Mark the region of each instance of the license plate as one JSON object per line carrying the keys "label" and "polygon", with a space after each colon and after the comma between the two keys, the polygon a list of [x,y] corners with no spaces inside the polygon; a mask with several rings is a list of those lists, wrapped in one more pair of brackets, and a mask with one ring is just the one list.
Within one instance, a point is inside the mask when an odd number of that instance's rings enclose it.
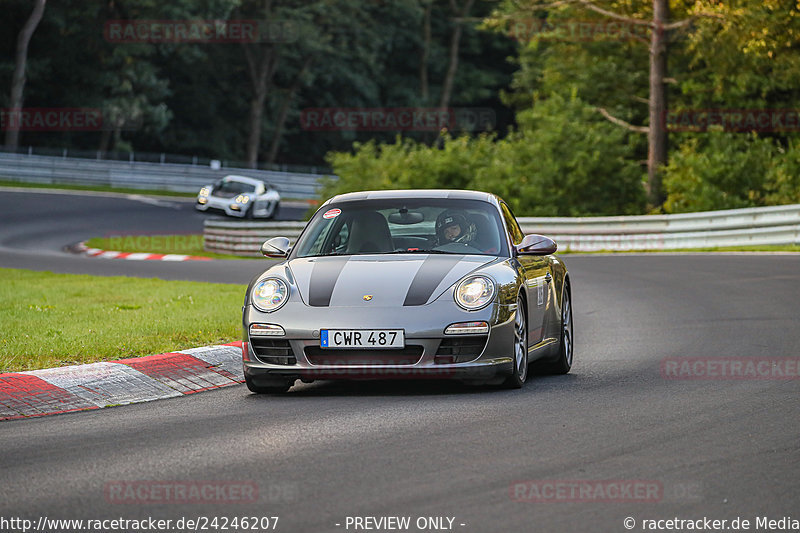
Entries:
{"label": "license plate", "polygon": [[321,347],[326,348],[404,348],[404,330],[331,330],[321,330],[320,341]]}

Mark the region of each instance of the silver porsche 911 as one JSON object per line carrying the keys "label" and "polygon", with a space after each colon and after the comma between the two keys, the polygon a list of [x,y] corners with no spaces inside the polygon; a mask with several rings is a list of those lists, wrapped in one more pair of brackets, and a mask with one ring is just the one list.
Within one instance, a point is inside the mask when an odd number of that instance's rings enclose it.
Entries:
{"label": "silver porsche 911", "polygon": [[441,378],[518,388],[526,381],[530,364],[547,373],[568,373],[573,363],[573,333],[570,279],[564,263],[554,255],[556,243],[540,235],[524,235],[507,204],[497,196],[483,192],[452,190],[408,190],[349,193],[327,200],[309,222],[293,247],[286,237],[271,238],[261,246],[264,256],[283,258],[250,282],[243,307],[243,362],[247,387],[255,393],[284,392],[299,379],[306,383],[318,379],[396,379]]}

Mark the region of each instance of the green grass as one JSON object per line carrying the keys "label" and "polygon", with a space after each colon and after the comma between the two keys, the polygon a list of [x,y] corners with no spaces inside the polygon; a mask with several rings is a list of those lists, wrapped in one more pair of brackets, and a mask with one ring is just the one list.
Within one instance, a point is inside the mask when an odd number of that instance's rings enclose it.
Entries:
{"label": "green grass", "polygon": [[158,196],[181,197],[195,197],[198,192],[182,192],[158,190],[127,188],[120,188],[104,186],[73,185],[71,184],[49,184],[20,182],[7,179],[0,179],[0,186],[5,187],[17,187],[39,189],[49,189],[72,190],[102,192],[109,192],[125,194],[153,195]]}
{"label": "green grass", "polygon": [[232,342],[241,339],[241,307],[246,287],[241,285],[65,274],[12,269],[0,269],[3,282],[0,286],[0,372],[28,370],[162,353],[212,344]]}
{"label": "green grass", "polygon": [[800,252],[800,245],[759,245],[757,246],[712,247],[698,248],[661,249],[637,250],[600,250],[587,252],[579,251],[559,250],[558,254],[562,255],[567,254],[617,253],[680,253],[703,252]]}
{"label": "green grass", "polygon": [[204,239],[202,234],[190,234],[188,235],[131,235],[102,238],[98,237],[90,239],[86,242],[88,247],[105,250],[132,253],[178,254],[221,259],[265,259],[261,256],[248,257],[208,252],[204,250]]}

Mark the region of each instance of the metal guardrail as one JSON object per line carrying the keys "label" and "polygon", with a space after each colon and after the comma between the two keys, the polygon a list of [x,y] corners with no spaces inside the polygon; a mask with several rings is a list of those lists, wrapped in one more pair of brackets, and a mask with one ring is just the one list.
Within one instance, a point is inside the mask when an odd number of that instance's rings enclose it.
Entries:
{"label": "metal guardrail", "polygon": [[305,226],[306,222],[249,222],[206,220],[204,224],[204,247],[206,251],[218,253],[246,256],[260,256],[260,247],[263,242],[270,238],[278,236],[284,236],[289,238],[293,241],[298,237]]}
{"label": "metal guardrail", "polygon": [[561,248],[574,251],[623,250],[657,250],[687,248],[724,247],[754,245],[777,245],[800,244],[800,204],[679,214],[605,217],[545,218],[519,218],[524,231],[544,234],[553,237]]}
{"label": "metal guardrail", "polygon": [[318,198],[319,181],[323,175],[233,168],[216,169],[206,166],[183,164],[116,161],[6,153],[0,153],[0,178],[26,183],[49,184],[65,184],[173,191],[180,192],[197,192],[200,188],[229,174],[238,174],[264,180],[275,186],[284,197],[302,199]]}
{"label": "metal guardrail", "polygon": [[[568,218],[562,217],[523,217],[517,218],[524,232],[548,235],[556,241],[562,251],[637,250],[660,250],[684,248],[723,247],[750,245],[777,245],[800,244],[800,204],[792,205],[667,215]],[[257,256],[262,242],[272,237],[281,235],[295,240],[305,226],[305,222],[243,222],[207,220],[204,229],[206,250],[215,252]]]}
{"label": "metal guardrail", "polygon": [[[0,153],[86,159],[131,162],[144,162],[166,164],[175,164],[199,166],[216,166],[223,168],[252,168],[244,162],[240,161],[214,158],[194,155],[188,155],[160,152],[88,150],[62,147],[58,148],[43,146],[21,146],[13,148],[9,146],[0,145]],[[307,173],[319,175],[332,174],[330,167],[321,167],[317,165],[301,165],[295,164],[259,162],[257,168],[261,170],[291,173]]]}

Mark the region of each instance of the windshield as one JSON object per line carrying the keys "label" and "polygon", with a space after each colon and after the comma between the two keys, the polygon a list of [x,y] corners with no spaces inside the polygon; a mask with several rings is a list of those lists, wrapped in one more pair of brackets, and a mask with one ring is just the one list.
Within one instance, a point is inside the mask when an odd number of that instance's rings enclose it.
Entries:
{"label": "windshield", "polygon": [[357,201],[329,205],[317,212],[296,245],[295,257],[338,255],[359,255],[381,253],[441,253],[446,254],[507,255],[507,247],[503,228],[496,208],[487,202],[471,200],[433,199],[393,199]]}
{"label": "windshield", "polygon": [[215,192],[230,193],[234,194],[255,192],[256,189],[254,185],[234,180],[223,180],[215,190]]}

